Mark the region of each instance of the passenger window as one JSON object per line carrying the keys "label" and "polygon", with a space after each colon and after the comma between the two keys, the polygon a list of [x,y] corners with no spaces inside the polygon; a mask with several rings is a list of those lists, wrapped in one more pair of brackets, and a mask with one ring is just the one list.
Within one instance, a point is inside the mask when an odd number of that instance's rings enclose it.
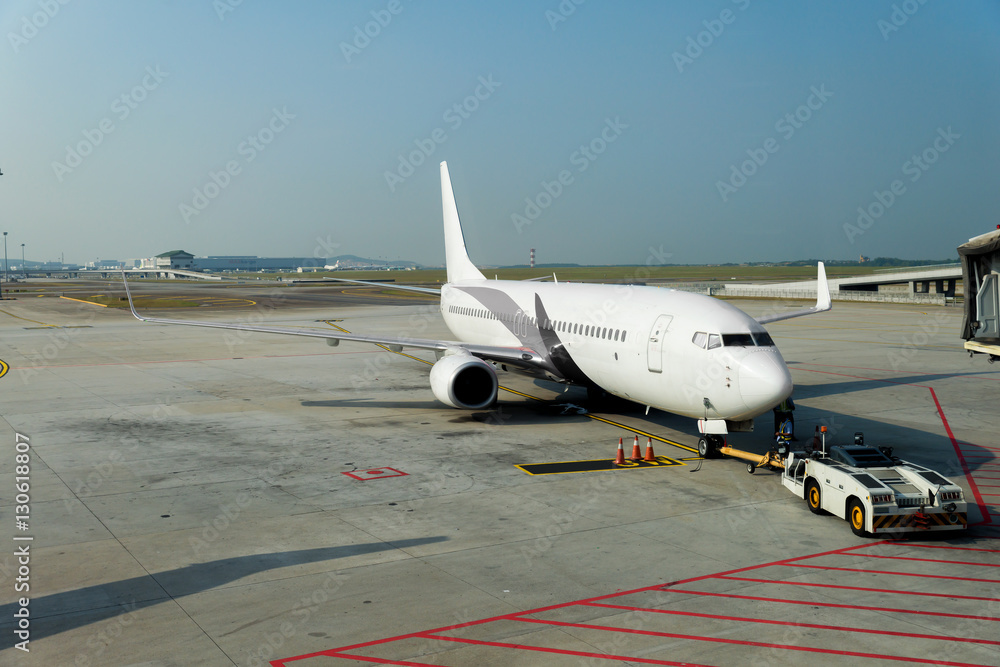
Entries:
{"label": "passenger window", "polygon": [[708,339],[708,334],[705,332],[696,332],[692,339],[693,344],[701,348],[706,348]]}
{"label": "passenger window", "polygon": [[712,349],[717,348],[722,346],[720,334],[716,334],[712,333],[714,334],[709,334],[708,341],[708,349]]}

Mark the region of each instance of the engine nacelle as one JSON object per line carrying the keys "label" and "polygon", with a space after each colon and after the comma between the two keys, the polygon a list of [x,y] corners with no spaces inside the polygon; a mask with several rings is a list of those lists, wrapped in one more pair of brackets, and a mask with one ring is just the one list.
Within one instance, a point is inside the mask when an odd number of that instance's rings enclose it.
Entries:
{"label": "engine nacelle", "polygon": [[498,379],[492,366],[480,359],[469,354],[452,354],[444,357],[434,364],[430,373],[430,382],[433,394],[441,402],[451,407],[466,409],[481,409],[493,405],[498,395]]}

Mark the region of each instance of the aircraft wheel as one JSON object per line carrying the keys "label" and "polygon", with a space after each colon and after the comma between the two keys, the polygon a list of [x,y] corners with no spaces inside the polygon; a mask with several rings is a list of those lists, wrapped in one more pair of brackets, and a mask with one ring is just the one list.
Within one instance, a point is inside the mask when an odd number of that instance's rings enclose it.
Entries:
{"label": "aircraft wheel", "polygon": [[714,443],[711,443],[707,437],[703,436],[698,440],[698,454],[703,458],[712,458],[714,455]]}
{"label": "aircraft wheel", "polygon": [[855,499],[851,501],[848,510],[848,521],[854,534],[861,537],[868,536],[865,529],[866,517],[864,507],[861,502]]}
{"label": "aircraft wheel", "polygon": [[750,474],[754,474],[756,467],[753,463],[748,463],[746,467],[747,467],[747,472]]}
{"label": "aircraft wheel", "polygon": [[805,493],[807,504],[811,512],[815,514],[823,514],[824,510],[822,508],[822,497],[819,484],[814,480],[809,480],[806,484]]}

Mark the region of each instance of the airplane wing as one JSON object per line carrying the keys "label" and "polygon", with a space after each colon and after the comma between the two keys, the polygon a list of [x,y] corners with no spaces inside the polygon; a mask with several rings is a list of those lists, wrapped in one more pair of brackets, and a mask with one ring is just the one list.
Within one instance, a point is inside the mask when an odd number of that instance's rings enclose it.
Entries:
{"label": "airplane wing", "polygon": [[158,318],[142,316],[136,310],[127,281],[123,271],[122,277],[131,312],[135,318],[141,321],[164,324],[194,326],[254,332],[302,336],[325,339],[329,345],[336,346],[341,340],[381,345],[392,351],[398,352],[405,347],[438,351],[444,353],[465,352],[482,359],[524,367],[536,367],[544,365],[543,357],[532,349],[525,347],[508,347],[483,345],[443,340],[363,335],[331,330],[300,329],[254,325]]}
{"label": "airplane wing", "polygon": [[414,286],[402,285],[391,283],[338,278],[324,278],[311,281],[302,280],[302,283],[316,282],[316,283],[332,281],[366,285],[427,294],[440,295],[440,289]]}
{"label": "airplane wing", "polygon": [[805,309],[770,315],[766,315],[755,318],[759,323],[763,324],[831,310],[832,304],[824,263],[818,261],[817,272],[817,301],[815,306]]}

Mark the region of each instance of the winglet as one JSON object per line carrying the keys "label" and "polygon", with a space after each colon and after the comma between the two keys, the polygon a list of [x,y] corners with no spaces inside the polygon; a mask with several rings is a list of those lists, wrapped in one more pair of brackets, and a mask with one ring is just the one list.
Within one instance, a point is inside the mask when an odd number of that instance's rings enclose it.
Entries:
{"label": "winglet", "polygon": [[132,298],[129,287],[127,283],[126,275],[124,270],[122,270],[122,277],[123,283],[129,303],[130,309],[132,313],[135,318],[141,321],[145,321],[146,318],[141,317],[137,312],[134,306]]}
{"label": "winglet", "polygon": [[815,306],[805,309],[772,315],[766,315],[755,318],[757,322],[763,324],[821,312],[832,310],[832,302],[824,264],[823,262],[818,262],[817,269],[817,301]]}
{"label": "winglet", "polygon": [[816,307],[818,312],[830,310],[832,307],[832,302],[827,278],[825,270],[825,266],[823,262],[818,262],[817,283],[817,302]]}
{"label": "winglet", "polygon": [[440,166],[447,275],[447,280],[452,283],[464,280],[485,280],[485,276],[477,269],[468,256],[463,233],[451,182],[450,176],[446,162],[441,162]]}

